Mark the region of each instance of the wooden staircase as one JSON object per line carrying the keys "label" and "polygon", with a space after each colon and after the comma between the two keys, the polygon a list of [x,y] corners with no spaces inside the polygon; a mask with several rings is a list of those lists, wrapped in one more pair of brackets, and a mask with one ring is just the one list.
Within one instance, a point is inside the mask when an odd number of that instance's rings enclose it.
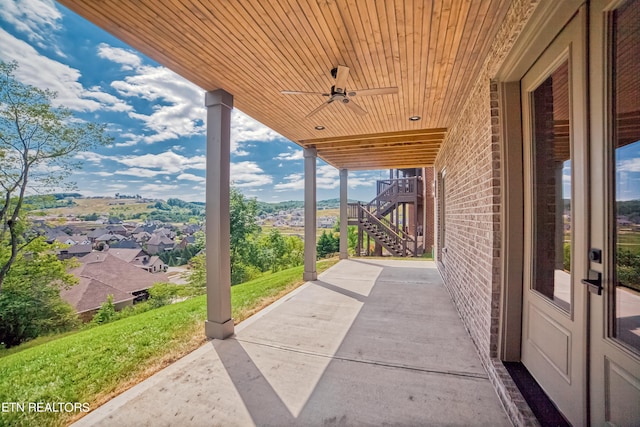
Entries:
{"label": "wooden staircase", "polygon": [[369,204],[357,203],[349,203],[348,208],[349,225],[358,225],[360,232],[365,233],[376,242],[394,256],[403,257],[417,256],[417,241],[415,237],[408,234],[402,228],[390,223],[386,217],[395,210],[397,210],[400,203],[415,202],[420,194],[420,183],[416,177],[384,180],[377,182],[378,195]]}

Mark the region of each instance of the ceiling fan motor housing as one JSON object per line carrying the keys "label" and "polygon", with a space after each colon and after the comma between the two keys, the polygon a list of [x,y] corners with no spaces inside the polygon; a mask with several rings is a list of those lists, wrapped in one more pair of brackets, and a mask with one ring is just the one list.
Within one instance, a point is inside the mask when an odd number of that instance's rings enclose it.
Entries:
{"label": "ceiling fan motor housing", "polygon": [[346,90],[342,88],[337,88],[337,90],[335,85],[331,87],[331,96],[338,95],[346,95]]}

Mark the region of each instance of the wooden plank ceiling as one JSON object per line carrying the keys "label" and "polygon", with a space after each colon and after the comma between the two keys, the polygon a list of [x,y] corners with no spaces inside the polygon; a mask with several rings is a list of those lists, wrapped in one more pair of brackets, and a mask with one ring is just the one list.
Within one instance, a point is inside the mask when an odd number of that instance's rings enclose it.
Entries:
{"label": "wooden plank ceiling", "polygon": [[[449,126],[460,118],[457,113],[473,83],[509,5],[508,0],[136,0],[58,0],[63,4],[125,42],[206,90],[223,89],[234,95],[234,106],[302,147],[316,147],[320,158],[339,168],[360,169],[404,168],[432,165]],[[281,91],[288,90],[329,93],[334,80],[329,70],[339,65],[348,66],[347,92],[371,88],[398,87],[397,94],[352,98],[368,114],[360,115],[336,101],[309,118],[305,116],[328,99],[320,95],[283,95]],[[410,121],[410,116],[419,116],[422,120]]]}

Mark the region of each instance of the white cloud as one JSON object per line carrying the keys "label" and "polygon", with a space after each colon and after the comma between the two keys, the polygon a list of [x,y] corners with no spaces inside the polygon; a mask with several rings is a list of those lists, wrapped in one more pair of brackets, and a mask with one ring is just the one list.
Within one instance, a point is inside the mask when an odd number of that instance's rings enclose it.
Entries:
{"label": "white cloud", "polygon": [[618,160],[617,163],[616,168],[618,172],[640,172],[640,157],[635,157],[637,158],[632,158],[624,160]]}
{"label": "white cloud", "polygon": [[80,160],[84,160],[91,163],[96,164],[100,164],[103,159],[107,158],[107,156],[105,156],[92,152],[84,151],[86,152],[79,152],[73,157]]}
{"label": "white cloud", "polygon": [[[182,179],[188,179],[189,176],[196,176],[184,172],[188,170],[206,170],[206,160],[205,156],[197,156],[189,157],[183,156],[172,151],[167,151],[157,154],[130,155],[122,156],[108,156],[90,152],[82,152],[77,154],[74,158],[98,165],[103,165],[108,161],[118,163],[129,167],[127,169],[121,170],[117,170],[112,173],[103,172],[97,172],[98,176],[119,175],[125,175],[149,178],[162,175],[171,175],[182,174]],[[173,179],[170,176],[166,176],[165,179]]]}
{"label": "white cloud", "polygon": [[197,182],[205,182],[207,178],[187,173],[182,173],[176,177],[176,179],[181,180],[185,180]]}
{"label": "white cloud", "polygon": [[141,66],[142,62],[141,57],[132,51],[120,48],[111,47],[105,43],[101,43],[98,47],[98,56],[105,59],[121,64],[123,70],[132,70]]}
{"label": "white cloud", "polygon": [[206,110],[203,104],[204,95],[202,90],[195,85],[166,68],[146,65],[141,65],[141,58],[134,53],[124,49],[114,48],[103,43],[98,50],[99,56],[123,65],[123,69],[131,70],[135,73],[120,80],[113,81],[111,85],[121,96],[146,100],[153,105],[153,111],[149,114],[131,111],[128,116],[144,123],[146,128],[152,132],[139,138],[142,142],[151,143],[205,134],[206,130],[205,124]]}
{"label": "white cloud", "polygon": [[123,190],[129,188],[129,185],[127,184],[107,184],[104,188],[108,190],[114,191],[117,190]]}
{"label": "white cloud", "polygon": [[284,138],[279,134],[238,110],[234,109],[232,112],[231,123],[232,121],[231,138],[232,146],[245,141],[257,141],[266,142]]}
{"label": "white cloud", "polygon": [[114,171],[113,173],[119,175],[126,175],[142,177],[148,178],[153,177],[160,175],[167,174],[168,172],[160,170],[155,170],[135,167],[130,169]]}
{"label": "white cloud", "polygon": [[172,193],[175,197],[175,192],[172,192],[180,187],[178,185],[168,184],[162,184],[150,183],[139,187],[140,192],[151,192],[154,196],[152,197],[157,197],[160,193],[167,192],[171,192],[170,195],[171,197]]}
{"label": "white cloud", "polygon": [[138,142],[137,140],[133,139],[130,140],[125,142],[117,143],[113,144],[117,147],[128,147],[136,145]]}
{"label": "white cloud", "polygon": [[[62,13],[57,9],[53,0],[0,0],[0,17],[15,28],[19,32],[25,34],[30,42],[42,47],[46,44],[50,45],[52,34],[61,28]],[[57,53],[61,54],[57,46],[53,46]]]}
{"label": "white cloud", "polygon": [[98,87],[86,88],[79,82],[81,74],[78,70],[39,54],[31,45],[17,38],[0,28],[0,59],[6,62],[16,61],[19,66],[15,73],[16,78],[23,83],[45,89],[49,89],[57,93],[57,98],[51,102],[56,106],[64,106],[72,110],[90,112],[102,110],[113,111],[129,111],[133,108],[113,95],[103,92]]}
{"label": "white cloud", "polygon": [[206,160],[205,156],[185,157],[172,151],[168,151],[158,154],[146,154],[138,156],[131,156],[111,157],[111,159],[127,166],[149,169],[157,169],[164,173],[171,174],[180,173],[188,169],[204,170],[206,167]]}
{"label": "white cloud", "polygon": [[301,160],[304,158],[303,155],[303,150],[291,150],[289,151],[284,153],[280,153],[279,155],[274,158],[274,160]]}
{"label": "white cloud", "polygon": [[339,187],[339,171],[335,168],[329,165],[322,165],[317,168],[316,175],[316,184],[317,188],[322,189],[334,189]]}
{"label": "white cloud", "polygon": [[374,178],[366,177],[349,177],[348,180],[348,188],[367,187],[372,187],[374,186],[376,181]]}
{"label": "white cloud", "polygon": [[[206,109],[204,105],[204,91],[192,83],[164,67],[143,65],[140,56],[129,50],[113,47],[103,43],[98,47],[98,56],[122,65],[123,70],[131,70],[134,74],[110,84],[122,97],[139,98],[153,103],[153,111],[148,114],[130,111],[129,116],[144,123],[149,133],[139,139],[148,144],[169,140],[206,134]],[[277,133],[238,110],[233,109],[231,120],[231,153],[237,156],[246,156],[250,153],[241,147],[242,143],[248,141],[258,141],[265,142],[284,138]],[[135,144],[131,138],[130,145]]]}
{"label": "white cloud", "polygon": [[233,163],[230,166],[230,175],[233,185],[239,188],[244,188],[259,187],[273,183],[273,178],[262,170],[256,162],[244,161],[243,162]]}
{"label": "white cloud", "polygon": [[[319,189],[325,189],[329,190],[339,188],[340,183],[339,178],[339,171],[335,168],[329,165],[323,165],[316,168],[316,187]],[[274,186],[274,190],[279,192],[291,190],[300,190],[304,189],[304,173],[296,173],[288,175],[283,178],[283,182],[278,183]],[[374,186],[376,180],[368,174],[364,173],[360,175],[356,173],[351,173],[348,178],[348,187],[351,188]]]}
{"label": "white cloud", "polygon": [[304,174],[300,173],[297,173],[288,175],[283,178],[284,182],[277,183],[273,187],[275,191],[280,192],[291,190],[300,190],[304,189]]}

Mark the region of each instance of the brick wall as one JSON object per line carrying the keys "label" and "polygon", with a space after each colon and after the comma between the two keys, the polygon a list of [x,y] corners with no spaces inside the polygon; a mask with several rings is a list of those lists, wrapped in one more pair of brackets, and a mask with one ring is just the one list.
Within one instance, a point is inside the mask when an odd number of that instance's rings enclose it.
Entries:
{"label": "brick wall", "polygon": [[[500,211],[501,207],[500,158],[500,126],[498,84],[492,80],[536,6],[538,0],[514,0],[496,36],[494,43],[474,86],[461,109],[456,122],[451,124],[446,139],[435,163],[437,182],[437,204],[444,198],[444,213],[441,208],[436,209],[437,222],[446,224],[444,248],[439,234],[437,237],[437,249],[438,267],[459,313],[477,348],[480,357],[514,425],[537,425],[535,418],[497,356],[500,306],[501,232]],[[445,170],[445,191],[442,195],[441,174]]]}

